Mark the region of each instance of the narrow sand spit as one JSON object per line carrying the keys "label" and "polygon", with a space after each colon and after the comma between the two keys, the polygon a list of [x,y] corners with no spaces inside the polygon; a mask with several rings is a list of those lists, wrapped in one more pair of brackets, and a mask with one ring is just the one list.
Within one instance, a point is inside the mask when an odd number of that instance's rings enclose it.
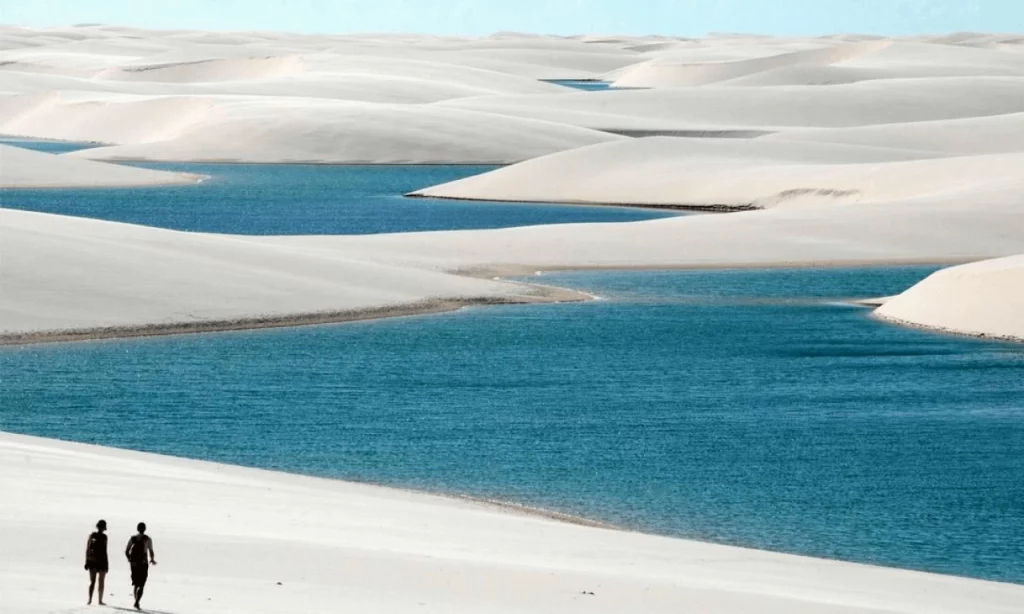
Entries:
{"label": "narrow sand spit", "polygon": [[4,209],[0,211],[0,255],[3,291],[0,295],[0,343],[180,333],[341,321],[449,310],[465,305],[582,299],[579,293],[523,284],[505,283],[407,267],[377,264],[352,252],[346,255],[292,245],[269,245],[247,237],[181,232],[133,225]]}
{"label": "narrow sand spit", "polygon": [[[458,499],[0,433],[0,488],[5,494],[0,523],[0,578],[4,578],[4,611],[12,614],[80,611],[68,606],[84,598],[85,574],[81,568],[81,541],[97,518],[108,520],[113,554],[141,518],[150,526],[160,564],[152,570],[146,601],[163,612],[232,613],[352,610],[360,612],[643,612],[796,613],[1016,613],[1024,596],[1024,587],[751,550],[578,525]],[[111,556],[108,604],[128,605],[127,568],[120,557]]]}
{"label": "narrow sand spit", "polygon": [[[204,177],[194,174],[167,172],[128,167],[60,156],[0,144],[0,189],[20,188],[109,187],[121,187],[155,185],[190,184],[199,182]],[[0,193],[0,206],[5,198]]]}

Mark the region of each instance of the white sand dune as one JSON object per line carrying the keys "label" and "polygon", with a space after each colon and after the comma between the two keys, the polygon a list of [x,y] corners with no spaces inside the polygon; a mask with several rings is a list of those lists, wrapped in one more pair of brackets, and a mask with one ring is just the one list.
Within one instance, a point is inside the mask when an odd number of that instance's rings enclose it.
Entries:
{"label": "white sand dune", "polygon": [[288,77],[293,77],[306,71],[305,64],[299,55],[277,56],[199,60],[191,62],[178,62],[120,67],[105,70],[95,75],[94,79],[109,80],[138,81],[179,83],[188,82],[217,82]]}
{"label": "white sand dune", "polygon": [[559,153],[416,192],[417,195],[462,199],[681,206],[697,208],[762,208],[856,202],[892,202],[921,197],[1002,186],[1007,190],[1020,190],[1024,185],[1018,171],[1024,168],[1024,153],[918,160],[922,154],[886,148],[764,140],[691,139],[662,137],[627,140]]}
{"label": "white sand dune", "polygon": [[966,264],[938,271],[901,294],[887,300],[875,313],[881,318],[903,324],[962,334],[1024,341],[1024,255],[1009,257]]}
{"label": "white sand dune", "polygon": [[[0,188],[87,187],[137,186],[197,183],[202,177],[192,174],[167,172],[136,168],[64,157],[0,144]],[[5,197],[0,193],[0,205]],[[4,271],[6,283],[6,267]]]}
{"label": "white sand dune", "polygon": [[[214,81],[187,82],[97,79],[65,76],[39,72],[16,71],[7,66],[0,66],[0,89],[13,93],[60,92],[102,92],[164,96],[185,96],[234,95],[300,97],[410,104],[433,102],[462,97],[504,94],[536,94],[565,92],[565,87],[491,71],[409,59],[342,57],[332,56],[329,62],[321,63],[317,58],[306,56],[301,61],[311,69],[293,75]],[[185,68],[200,62],[184,62],[176,65]],[[160,116],[154,115],[150,121],[161,122]]]}
{"label": "white sand dune", "polygon": [[[335,36],[243,32],[233,33],[215,33],[192,31],[159,31],[99,26],[78,29],[57,28],[38,31],[17,30],[7,34],[8,46],[0,57],[0,62],[7,59],[19,61],[23,70],[37,70],[77,76],[91,76],[121,65],[166,65],[172,72],[151,74],[152,78],[165,78],[168,74],[172,80],[195,80],[197,76],[212,71],[230,79],[238,78],[237,68],[245,72],[266,70],[268,63],[250,62],[245,66],[214,62],[194,74],[171,68],[174,63],[230,59],[245,60],[301,54],[324,53],[337,56],[390,58],[413,58],[461,67],[477,68],[535,79],[593,77],[637,61],[639,55],[621,45],[590,44],[569,38],[511,35],[496,35],[482,39],[382,34]],[[117,70],[103,73],[108,77],[117,75]],[[101,61],[106,56],[114,61]]]}
{"label": "white sand dune", "polygon": [[150,97],[78,92],[66,93],[49,92],[0,99],[0,133],[22,137],[87,142],[127,142],[131,143],[159,141],[177,137],[183,131],[200,123],[214,111],[214,104],[210,99],[191,97]]}
{"label": "white sand dune", "polygon": [[448,100],[434,105],[542,119],[600,129],[683,129],[727,127],[752,127],[772,129],[791,127],[847,127],[990,116],[1024,111],[1024,77],[964,77],[879,80],[831,86],[783,86],[758,88],[756,97],[727,86],[586,92],[563,95],[501,96]]}
{"label": "white sand dune", "polygon": [[96,148],[73,154],[77,157],[113,160],[151,160],[349,163],[508,163],[576,147],[615,140],[621,137],[583,128],[528,119],[419,105],[391,105],[307,98],[240,96],[146,96],[80,92],[43,94],[0,100],[0,112],[9,118],[0,122],[0,133],[25,137],[125,144],[117,147]]}
{"label": "white sand dune", "polygon": [[766,140],[802,141],[884,147],[948,155],[967,155],[1024,152],[1024,112],[1010,114],[960,119],[888,124],[847,128],[792,128],[762,137]]}
{"label": "white sand dune", "polygon": [[[536,78],[600,73],[633,62],[637,53],[612,46],[588,44],[564,38],[503,35],[481,40],[421,36],[305,36],[258,33],[154,32],[118,27],[57,28],[35,33],[8,28],[10,41],[34,41],[0,54],[0,133],[14,136],[88,141],[127,146],[127,151],[97,150],[87,155],[121,159],[184,160],[225,160],[258,162],[383,163],[507,163],[615,138],[575,126],[518,118],[428,107],[424,103],[489,95],[560,94],[572,91]],[[238,141],[238,135],[257,134],[262,144],[250,147]],[[337,101],[336,106],[325,106],[324,99]]]}
{"label": "white sand dune", "polygon": [[[95,141],[130,147],[129,151],[91,153],[115,158],[248,160],[261,162],[512,162],[602,141],[602,137],[577,128],[635,134],[647,132],[743,137],[786,129],[852,127],[969,119],[1024,112],[1024,55],[1001,49],[1020,46],[1008,34],[904,39],[858,36],[781,39],[719,34],[698,41],[654,37],[533,37],[509,32],[481,39],[431,37],[422,35],[301,36],[270,33],[154,31],[102,26],[2,31],[10,48],[0,51],[0,133],[37,138]],[[251,157],[233,153],[231,135],[248,130],[288,133],[287,154],[275,160],[267,149]],[[603,74],[623,84],[673,85],[665,90],[578,92],[537,80],[538,78],[590,78]],[[336,134],[353,123],[365,126],[340,152],[325,151],[319,133]],[[439,109],[481,112],[513,119],[457,118],[454,125],[435,116]],[[366,136],[383,141],[384,154],[351,155],[351,146],[363,147]],[[318,99],[379,104],[384,106],[340,107],[335,112],[319,105]],[[480,131],[477,145],[430,132]],[[736,84],[756,88],[757,95],[737,94]],[[815,85],[837,81],[863,81],[832,86]],[[285,136],[275,136],[266,142],[279,146]],[[203,154],[214,141],[222,151]],[[282,113],[280,125],[264,116]],[[388,105],[409,106],[400,113]]]}
{"label": "white sand dune", "polygon": [[457,270],[526,274],[534,270],[604,268],[679,268],[743,266],[812,266],[942,262],[961,262],[1024,253],[1024,220],[1019,189],[1000,187],[964,193],[937,195],[897,202],[835,204],[827,206],[790,207],[717,215],[697,215],[641,222],[544,226],[496,230],[343,237],[279,237],[254,240],[371,254],[375,261]]}
{"label": "white sand dune", "polygon": [[[212,108],[199,120],[186,125],[170,138],[79,151],[69,155],[98,160],[122,160],[345,163],[484,163],[503,164],[587,145],[623,138],[584,128],[514,117],[417,105],[389,105],[306,99],[233,98],[229,99],[204,99]],[[126,128],[115,109],[107,110],[110,129],[120,132]],[[90,130],[95,130],[102,125],[95,122]],[[188,104],[198,103],[198,99],[187,99]]]}
{"label": "white sand dune", "polygon": [[[482,39],[471,39],[424,37],[407,38],[404,45],[396,45],[394,39],[363,39],[362,45],[353,45],[341,40],[333,48],[334,52],[350,49],[355,52],[405,57],[409,56],[456,65],[472,67],[537,79],[584,78],[595,78],[607,72],[630,64],[638,60],[638,54],[618,46],[592,44],[560,37],[498,35]],[[375,45],[368,49],[367,44]]]}
{"label": "white sand dune", "polygon": [[148,523],[159,565],[152,568],[143,605],[159,611],[223,614],[316,611],[401,612],[625,612],[807,613],[1006,614],[1018,611],[1024,587],[778,554],[570,524],[463,500],[7,434],[0,434],[0,488],[6,497],[0,520],[0,578],[4,578],[4,611],[13,614],[91,611],[83,605],[87,576],[82,570],[82,542],[97,518],[108,520],[111,558],[107,604],[129,606],[127,566],[117,552],[140,519]]}
{"label": "white sand dune", "polygon": [[839,41],[816,37],[783,37],[710,34],[706,37],[683,39],[655,39],[647,41],[643,39],[627,39],[616,41],[642,54],[642,59],[632,65],[609,72],[606,78],[613,81],[619,74],[652,60],[675,64],[714,64],[771,57],[796,52],[822,49],[841,42],[860,42],[864,40],[880,40],[875,38]]}
{"label": "white sand dune", "polygon": [[1024,76],[1024,57],[991,49],[957,45],[877,39],[868,41],[844,42],[817,48],[729,61],[695,61],[683,50],[611,73],[614,85],[620,87],[674,87],[724,83],[749,86],[835,84],[877,79],[971,76]]}
{"label": "white sand dune", "polygon": [[778,55],[726,62],[669,62],[663,59],[632,66],[618,73],[613,83],[617,87],[674,87],[700,85],[736,79],[750,75],[792,66],[809,65],[819,66],[832,64],[853,58],[862,54],[875,52],[892,44],[888,40],[849,43],[809,50],[795,51]]}
{"label": "white sand dune", "polygon": [[[13,335],[112,328],[127,329],[156,326],[193,330],[246,327],[241,321],[287,320],[299,314],[302,321],[350,320],[357,312],[393,313],[433,310],[481,301],[502,302],[545,300],[541,293],[529,287],[380,264],[360,259],[359,255],[306,249],[297,244],[279,245],[255,244],[243,237],[182,232],[80,218],[2,209],[0,213],[0,259],[3,263],[3,291],[0,295],[0,335]],[[72,160],[76,165],[105,166],[101,164]]]}

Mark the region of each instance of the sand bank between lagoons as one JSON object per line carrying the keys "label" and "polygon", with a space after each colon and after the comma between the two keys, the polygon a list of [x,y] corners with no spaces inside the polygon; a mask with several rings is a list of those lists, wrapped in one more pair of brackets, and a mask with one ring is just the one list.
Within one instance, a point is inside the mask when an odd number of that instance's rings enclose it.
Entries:
{"label": "sand bank between lagoons", "polygon": [[[113,553],[143,518],[151,528],[160,565],[152,569],[146,604],[160,611],[233,613],[354,610],[364,612],[655,612],[879,613],[1014,613],[1024,595],[1020,586],[787,555],[578,525],[462,500],[386,488],[0,433],[0,487],[6,496],[0,520],[5,612],[86,612],[71,605],[84,599],[81,541],[97,518],[108,520]],[[110,605],[127,605],[127,565],[113,555],[107,583]]]}

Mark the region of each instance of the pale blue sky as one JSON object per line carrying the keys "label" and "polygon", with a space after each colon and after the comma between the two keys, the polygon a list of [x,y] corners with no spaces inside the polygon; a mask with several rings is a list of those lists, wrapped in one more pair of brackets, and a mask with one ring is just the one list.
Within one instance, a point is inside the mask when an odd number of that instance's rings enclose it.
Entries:
{"label": "pale blue sky", "polygon": [[230,30],[279,30],[309,32],[407,31],[445,34],[478,35],[503,30],[564,34],[595,33],[698,35],[713,31],[800,35],[851,32],[887,34],[938,33],[966,30],[1009,32],[1024,32],[1024,0],[0,0],[0,23],[40,26],[93,22],[161,28],[184,28]]}

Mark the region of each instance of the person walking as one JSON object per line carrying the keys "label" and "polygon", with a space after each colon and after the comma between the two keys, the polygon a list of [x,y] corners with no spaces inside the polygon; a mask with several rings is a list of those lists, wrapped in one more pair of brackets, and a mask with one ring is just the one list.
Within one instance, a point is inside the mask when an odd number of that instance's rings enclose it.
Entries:
{"label": "person walking", "polygon": [[135,609],[141,609],[140,603],[148,577],[149,569],[149,564],[157,565],[151,538],[145,534],[147,528],[145,522],[140,522],[137,526],[138,533],[130,538],[125,549],[125,553],[131,568],[131,577],[133,588],[134,605]]}
{"label": "person walking", "polygon": [[89,584],[87,605],[92,605],[95,585],[98,577],[98,605],[105,605],[103,599],[105,584],[105,576],[109,569],[108,552],[107,548],[108,538],[105,533],[107,526],[106,521],[101,519],[96,524],[96,530],[88,536],[85,555],[85,568],[89,573],[90,582]]}

